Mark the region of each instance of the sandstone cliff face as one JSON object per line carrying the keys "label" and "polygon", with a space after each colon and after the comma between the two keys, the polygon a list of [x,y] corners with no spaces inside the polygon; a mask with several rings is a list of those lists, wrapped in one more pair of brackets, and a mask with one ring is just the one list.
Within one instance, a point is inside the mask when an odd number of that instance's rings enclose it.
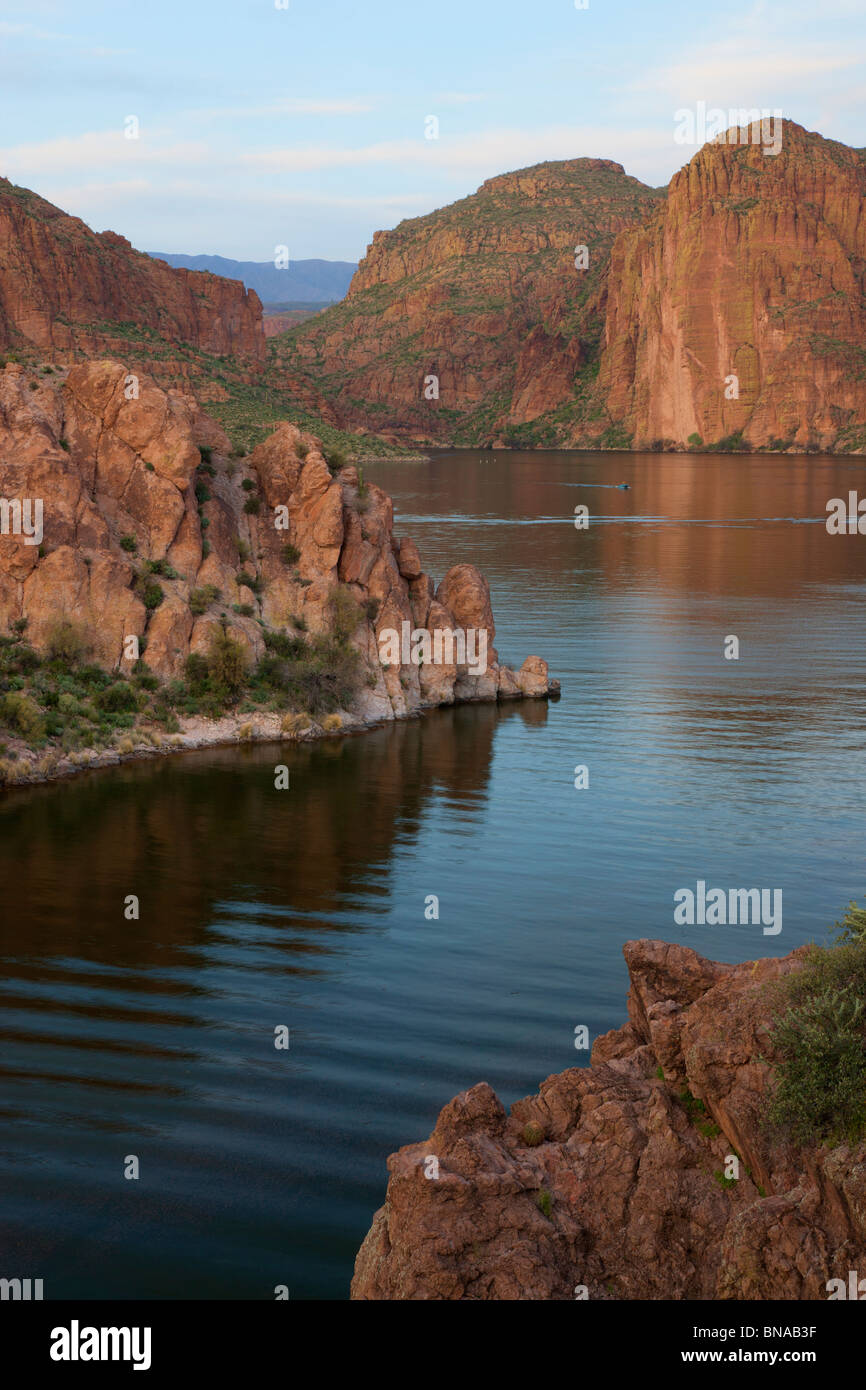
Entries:
{"label": "sandstone cliff face", "polygon": [[[658,439],[682,445],[695,433],[707,444],[741,433],[748,448],[779,441],[799,447],[863,447],[866,410],[863,343],[866,336],[866,160],[862,153],[785,122],[780,153],[766,156],[760,144],[708,143],[671,181],[667,198],[643,227],[624,233],[613,246],[608,279],[607,311],[599,385],[612,418],[622,422],[638,448]],[[738,377],[739,399],[725,397],[734,391],[730,376]]]}
{"label": "sandstone cliff face", "polygon": [[[223,617],[252,662],[264,654],[264,631],[324,633],[334,630],[334,595],[339,590],[360,621],[351,638],[362,657],[365,679],[357,710],[367,720],[395,718],[429,705],[547,693],[547,670],[540,658],[530,658],[518,674],[499,666],[492,643],[495,631],[487,583],[472,565],[450,569],[438,589],[423,571],[414,544],[394,538],[392,501],[374,485],[361,486],[354,467],[332,475],[316,438],[285,422],[240,465],[228,460],[228,439],[189,396],[133,376],[119,363],[102,360],[32,380],[19,365],[0,371],[0,499],[42,505],[44,534],[39,545],[0,520],[0,634],[26,622],[27,641],[44,651],[59,619],[69,619],[88,633],[100,665],[127,672],[135,662],[125,651],[125,639],[136,636],[150,670],[165,678],[180,676],[189,653],[204,652]],[[486,671],[473,674],[469,664],[419,666],[402,655],[383,666],[378,635],[403,623],[433,633],[437,627],[485,629],[490,644]],[[202,447],[212,459],[202,472]]]}
{"label": "sandstone cliff face", "polygon": [[214,355],[232,355],[261,362],[266,354],[259,297],[237,281],[171,267],[134,250],[127,240],[111,232],[98,234],[33,193],[0,178],[0,349],[36,348],[49,360],[65,360],[75,355],[96,356],[118,343],[130,326],[152,335],[155,350],[167,343],[185,343]]}
{"label": "sandstone cliff face", "polygon": [[[579,373],[595,352],[603,320],[599,296],[604,267],[616,232],[642,219],[659,196],[607,159],[579,159],[542,165],[489,180],[474,195],[430,215],[404,222],[393,231],[377,232],[343,302],[273,344],[277,365],[309,379],[330,402],[341,425],[366,427],[384,435],[423,441],[491,442],[503,437],[518,438],[521,428],[571,399]],[[588,249],[589,269],[576,269],[575,247]],[[425,379],[436,377],[439,397],[425,395]]]}
{"label": "sandstone cliff face", "polygon": [[[376,235],[343,303],[273,343],[274,362],[315,386],[343,426],[372,428],[390,438],[455,444],[594,447],[698,447],[726,442],[726,447],[866,451],[866,159],[862,153],[785,122],[780,153],[766,155],[760,142],[710,142],[672,179],[666,196],[640,184],[607,160],[579,160],[543,165],[488,181],[473,197]],[[574,249],[588,246],[589,271],[576,270]],[[438,398],[425,399],[425,380],[438,382]]]}
{"label": "sandstone cliff face", "polygon": [[[798,968],[802,954],[733,966],[709,962],[687,948],[639,940],[624,947],[630,975],[629,1023],[595,1041],[590,1067],[553,1076],[508,1115],[488,1085],[478,1084],[446,1105],[429,1140],[402,1149],[389,1160],[388,1194],[358,1255],[351,1295],[357,1299],[825,1299],[827,1281],[862,1267],[866,1253],[866,1147],[789,1151],[765,1127],[769,1008],[762,986]],[[719,1181],[729,1154],[740,1155],[740,1178],[726,1186]],[[427,1156],[438,1157],[438,1181],[424,1176]],[[707,1114],[695,1115],[692,1097],[701,1099]]]}

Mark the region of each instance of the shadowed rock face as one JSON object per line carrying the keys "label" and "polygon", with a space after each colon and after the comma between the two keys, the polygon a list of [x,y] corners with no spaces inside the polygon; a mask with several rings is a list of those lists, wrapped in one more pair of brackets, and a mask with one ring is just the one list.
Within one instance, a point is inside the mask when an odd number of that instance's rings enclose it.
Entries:
{"label": "shadowed rock face", "polygon": [[[228,469],[228,439],[189,396],[132,375],[119,362],[91,362],[32,382],[22,368],[11,364],[0,375],[0,499],[42,503],[44,535],[32,544],[25,534],[0,534],[0,633],[26,618],[28,642],[43,651],[59,618],[84,626],[104,667],[128,669],[133,663],[124,650],[125,637],[144,638],[146,663],[162,677],[178,676],[191,652],[204,651],[223,614],[251,660],[264,654],[263,628],[318,633],[333,631],[337,590],[355,622],[350,638],[361,655],[365,678],[355,711],[363,720],[392,719],[425,706],[548,693],[547,668],[539,657],[529,658],[518,674],[499,666],[491,645],[485,672],[472,674],[471,663],[420,667],[401,655],[384,667],[378,635],[405,623],[432,633],[438,627],[484,629],[492,641],[494,626],[488,584],[472,565],[450,569],[436,593],[412,542],[394,538],[392,501],[376,486],[361,486],[354,467],[332,476],[316,438],[285,422],[240,465]],[[162,600],[155,608],[143,602],[141,578],[146,561],[160,563]],[[212,451],[213,469],[201,473],[202,447]],[[235,604],[252,610],[252,615],[232,612]],[[203,591],[214,595],[200,612]]]}
{"label": "shadowed rock face", "polygon": [[[866,422],[863,343],[866,332],[866,160],[862,153],[785,121],[779,154],[767,156],[759,143],[708,143],[671,181],[666,199],[643,226],[620,235],[612,250],[608,280],[607,313],[599,385],[610,414],[632,433],[637,448],[659,439],[684,444],[696,433],[708,444],[742,431],[747,445],[760,446],[778,440],[797,445],[863,447]],[[726,399],[726,378],[737,375],[739,398]],[[757,137],[760,126],[739,132]]]}
{"label": "shadowed rock face", "polygon": [[[392,1154],[387,1196],[358,1254],[351,1296],[357,1299],[793,1299],[824,1299],[827,1281],[862,1266],[866,1253],[866,1150],[841,1148],[794,1152],[771,1138],[764,1123],[769,1081],[769,1000],[761,987],[800,967],[801,950],[784,959],[725,965],[706,960],[685,947],[638,940],[624,947],[631,981],[628,1024],[595,1040],[590,1067],[552,1076],[508,1115],[488,1085],[476,1085],[443,1108],[430,1139]],[[740,1179],[726,1188],[717,1180],[732,1152],[740,1156]],[[679,1097],[686,1090],[705,1104],[696,1124]],[[431,1154],[438,1160],[438,1180],[424,1175]]]}

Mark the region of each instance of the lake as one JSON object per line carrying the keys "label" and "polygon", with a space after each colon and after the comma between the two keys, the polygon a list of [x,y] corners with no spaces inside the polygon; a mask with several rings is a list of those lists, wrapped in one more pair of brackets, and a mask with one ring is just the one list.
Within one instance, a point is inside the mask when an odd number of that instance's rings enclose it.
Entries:
{"label": "lake", "polygon": [[[573,1044],[580,1024],[594,1036],[626,1021],[624,941],[659,936],[727,961],[782,954],[824,932],[866,885],[863,826],[866,813],[866,537],[827,535],[826,502],[866,486],[866,465],[853,459],[461,451],[365,468],[365,476],[394,495],[398,535],[410,534],[438,582],[449,565],[470,560],[490,579],[501,661],[542,654],[562,684],[562,700],[444,710],[370,733],[298,747],[262,745],[177,755],[0,796],[2,901],[0,1013],[0,1276],[43,1278],[46,1298],[270,1298],[285,1284],[292,1299],[346,1299],[354,1255],[385,1192],[387,1154],[430,1133],[440,1107],[461,1089],[487,1079],[506,1103],[535,1090],[548,1074],[588,1060]],[[710,886],[781,889],[784,927],[771,937],[757,925],[675,926],[673,893],[702,879]],[[275,763],[290,765],[291,790],[274,790]],[[125,920],[124,900],[140,897],[140,921]],[[123,1177],[129,1155],[139,1158],[139,1180]],[[425,918],[425,899],[439,897],[439,920]],[[739,660],[724,659],[729,636],[739,637]],[[578,505],[591,512],[586,531],[573,525]],[[290,1029],[288,1050],[273,1046],[280,1025]],[[575,789],[576,766],[588,767],[589,787]]]}

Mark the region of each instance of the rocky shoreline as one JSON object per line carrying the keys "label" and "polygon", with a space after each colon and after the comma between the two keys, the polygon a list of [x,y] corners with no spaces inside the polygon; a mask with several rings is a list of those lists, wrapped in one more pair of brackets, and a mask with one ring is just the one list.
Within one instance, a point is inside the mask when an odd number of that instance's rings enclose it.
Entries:
{"label": "rocky shoreline", "polygon": [[806,965],[810,947],[800,947],[787,957],[730,965],[709,961],[686,947],[641,939],[623,947],[630,977],[627,1024],[594,1040],[590,1065],[548,1077],[537,1094],[513,1104],[509,1116],[488,1084],[475,1085],[445,1106],[428,1141],[405,1147],[390,1157],[387,1195],[357,1256],[351,1297],[362,1300],[666,1300],[825,1299],[852,1270],[866,1268],[866,1145],[822,1142],[794,1145],[766,1121],[773,1088],[773,988]]}
{"label": "rocky shoreline", "polygon": [[[335,716],[325,716],[321,722],[310,719],[306,727],[287,733],[282,727],[282,715],[265,713],[254,717],[233,715],[217,721],[197,720],[182,721],[180,733],[135,741],[132,748],[83,749],[72,757],[61,757],[46,767],[40,765],[45,756],[24,748],[19,752],[22,762],[21,775],[0,783],[0,795],[6,791],[67,779],[83,773],[159,757],[220,747],[245,746],[254,743],[298,743],[360,734],[392,722],[383,717],[365,717],[349,710]],[[560,691],[559,681],[551,680],[547,692],[516,697],[528,699],[558,699]],[[402,720],[423,716],[428,710],[406,711],[393,717]],[[489,701],[455,701],[455,703],[496,703]]]}

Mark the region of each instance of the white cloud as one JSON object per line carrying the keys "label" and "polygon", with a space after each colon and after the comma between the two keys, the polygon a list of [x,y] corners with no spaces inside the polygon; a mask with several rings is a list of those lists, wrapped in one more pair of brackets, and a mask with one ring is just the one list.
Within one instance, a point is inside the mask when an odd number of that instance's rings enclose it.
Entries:
{"label": "white cloud", "polygon": [[765,38],[754,53],[746,53],[740,40],[715,44],[711,56],[695,56],[650,73],[630,85],[629,90],[666,92],[675,100],[701,99],[715,100],[715,94],[722,93],[727,104],[746,104],[750,93],[761,94],[787,84],[841,72],[861,64],[864,60],[856,53],[820,53],[813,51],[767,51]]}
{"label": "white cloud", "polygon": [[14,174],[28,176],[67,171],[71,168],[85,169],[126,168],[133,164],[187,165],[199,162],[211,162],[210,149],[204,142],[162,143],[167,133],[163,130],[149,131],[145,123],[138,139],[126,139],[122,128],[115,131],[90,132],[75,136],[66,136],[42,142],[0,149],[0,167],[7,176]]}
{"label": "white cloud", "polygon": [[488,175],[515,169],[540,162],[588,156],[613,158],[623,163],[623,153],[658,156],[662,142],[658,132],[646,128],[618,131],[603,127],[577,126],[550,126],[534,131],[507,127],[449,138],[445,132],[439,140],[426,140],[421,133],[418,138],[383,142],[352,148],[327,146],[277,149],[252,153],[247,158],[248,164],[281,171],[306,171],[344,166],[355,167],[378,164],[390,164],[472,170]]}
{"label": "white cloud", "polygon": [[361,100],[297,98],[280,98],[265,105],[209,108],[187,112],[187,116],[201,118],[256,118],[286,115],[352,115],[368,113],[376,109],[371,102]]}

